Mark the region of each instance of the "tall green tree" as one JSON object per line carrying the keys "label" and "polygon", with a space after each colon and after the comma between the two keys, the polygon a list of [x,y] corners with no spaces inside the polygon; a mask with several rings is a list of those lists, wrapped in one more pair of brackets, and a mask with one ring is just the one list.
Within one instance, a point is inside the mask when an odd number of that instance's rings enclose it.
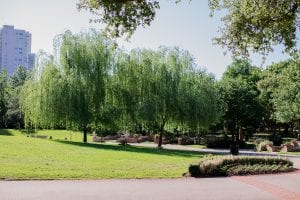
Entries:
{"label": "tall green tree", "polygon": [[224,113],[223,102],[221,101],[221,97],[218,91],[216,82],[213,77],[209,75],[202,71],[195,70],[186,75],[183,79],[180,84],[179,95],[179,106],[180,110],[179,115],[179,120],[185,124],[191,130],[199,133],[199,130],[201,129],[207,130],[211,126],[219,122],[220,119]]}
{"label": "tall green tree", "polygon": [[10,87],[8,100],[7,105],[8,110],[7,111],[6,123],[8,128],[23,128],[24,126],[24,121],[22,113],[21,113],[19,100],[21,87],[23,86],[26,80],[29,75],[29,73],[26,68],[22,67],[24,66],[19,66],[9,80],[9,87]]}
{"label": "tall green tree", "polygon": [[147,129],[159,133],[158,147],[161,147],[166,125],[171,123],[185,125],[195,130],[199,127],[207,127],[219,119],[221,111],[218,106],[218,97],[216,88],[214,86],[213,78],[209,76],[204,72],[196,71],[196,66],[190,54],[177,48],[162,48],[158,51],[144,50],[134,50],[128,55],[123,55],[116,66],[117,87],[116,93],[124,108],[126,121],[141,126],[147,127]]}
{"label": "tall green tree", "polygon": [[299,86],[300,78],[300,64],[299,60],[288,60],[282,62],[276,63],[270,66],[265,70],[263,78],[259,83],[259,88],[261,92],[261,97],[268,107],[270,112],[270,118],[274,119],[278,122],[287,123],[296,121],[300,119],[299,105],[300,85]]}
{"label": "tall green tree", "polygon": [[[87,130],[89,126],[96,126],[100,124],[103,116],[103,109],[105,101],[106,87],[107,79],[110,67],[111,57],[113,46],[111,42],[95,31],[89,31],[91,32],[74,35],[68,32],[63,37],[63,43],[61,49],[61,65],[58,66],[53,63],[53,60],[44,63],[43,71],[38,79],[34,81],[30,81],[24,88],[24,94],[32,90],[36,91],[29,96],[23,96],[24,108],[25,115],[28,121],[43,127],[54,127],[63,125],[71,129],[83,130],[83,141],[87,143]],[[31,100],[37,101],[34,107]]]}
{"label": "tall green tree", "polygon": [[239,140],[242,129],[250,126],[253,128],[258,128],[263,117],[264,109],[260,102],[258,98],[259,92],[256,85],[259,80],[259,74],[260,70],[252,65],[246,60],[235,60],[227,69],[224,74],[220,82],[220,91],[222,98],[226,105],[226,111],[224,117],[224,125],[231,131],[232,135],[235,135],[237,140]]}

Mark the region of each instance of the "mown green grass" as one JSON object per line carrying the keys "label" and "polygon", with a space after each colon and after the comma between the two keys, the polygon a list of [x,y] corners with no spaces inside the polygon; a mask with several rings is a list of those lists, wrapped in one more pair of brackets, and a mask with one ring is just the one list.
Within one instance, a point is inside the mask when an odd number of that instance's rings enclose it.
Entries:
{"label": "mown green grass", "polygon": [[300,152],[280,152],[277,154],[286,155],[293,155],[300,156]]}
{"label": "mown green grass", "polygon": [[[81,142],[83,137],[82,132],[73,131],[63,130],[37,130],[36,132],[31,134],[33,136],[38,136],[36,135],[43,136],[47,136],[47,138],[52,137],[52,139],[57,140],[61,140],[76,141]],[[92,137],[91,134],[88,134],[88,141],[90,142],[92,141]],[[18,131],[12,130],[8,130],[18,134],[19,133],[21,133]],[[26,131],[22,131],[22,133],[26,134],[27,135]]]}
{"label": "mown green grass", "polygon": [[[70,141],[70,132],[66,131],[40,131],[36,134],[41,135],[53,136],[53,140],[28,137],[23,133],[13,130],[0,130],[0,179],[89,179],[124,178],[170,178],[181,177],[190,164],[196,164],[204,155],[197,152],[191,152],[140,147],[111,145],[112,144],[95,144],[91,143],[83,144],[81,141],[82,135],[79,133],[72,133],[72,141]],[[88,140],[91,141],[91,135]]]}

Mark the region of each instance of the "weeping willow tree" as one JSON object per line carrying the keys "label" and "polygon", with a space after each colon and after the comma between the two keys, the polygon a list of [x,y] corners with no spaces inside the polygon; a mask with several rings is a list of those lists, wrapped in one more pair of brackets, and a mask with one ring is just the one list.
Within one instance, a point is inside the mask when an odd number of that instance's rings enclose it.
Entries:
{"label": "weeping willow tree", "polygon": [[179,100],[180,110],[180,114],[179,118],[189,129],[199,133],[200,129],[206,130],[212,125],[218,122],[223,113],[223,108],[221,100],[220,102],[220,97],[217,92],[216,83],[213,77],[200,70],[195,70],[184,76],[180,84],[179,89],[181,98]]}
{"label": "weeping willow tree", "polygon": [[87,125],[91,124],[96,127],[100,125],[104,108],[107,81],[110,68],[111,57],[113,48],[111,42],[100,35],[96,32],[91,32],[87,34],[83,33],[78,35],[67,34],[64,36],[64,40],[61,52],[61,56],[62,70],[67,79],[70,86],[68,103],[67,108],[67,125],[73,127],[81,128],[84,132],[84,142],[86,142]]}
{"label": "weeping willow tree", "polygon": [[128,54],[124,53],[120,56],[114,67],[115,75],[116,93],[119,103],[123,108],[123,112],[126,123],[131,122],[146,127],[151,130],[159,133],[158,147],[162,146],[162,139],[166,125],[171,123],[184,124],[192,128],[199,127],[207,127],[218,120],[221,114],[221,110],[218,106],[218,97],[212,77],[203,72],[199,74],[195,69],[197,68],[190,54],[177,48],[168,48],[162,47],[159,51],[143,50],[138,49],[132,51]]}
{"label": "weeping willow tree", "polygon": [[94,31],[89,31],[91,32],[74,35],[68,32],[63,35],[63,41],[60,54],[61,56],[60,66],[55,66],[52,61],[47,62],[41,75],[34,81],[32,80],[26,83],[23,90],[22,107],[25,114],[26,122],[36,126],[47,127],[55,127],[64,126],[71,129],[83,130],[83,141],[87,143],[87,130],[88,126],[99,126],[103,116],[104,105],[105,101],[106,87],[113,48],[112,43]]}

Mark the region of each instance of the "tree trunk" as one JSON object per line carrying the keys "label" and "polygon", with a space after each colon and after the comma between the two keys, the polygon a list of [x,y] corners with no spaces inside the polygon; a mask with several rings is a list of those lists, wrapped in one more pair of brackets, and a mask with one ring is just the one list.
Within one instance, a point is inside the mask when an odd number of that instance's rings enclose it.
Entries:
{"label": "tree trunk", "polygon": [[83,142],[86,143],[87,143],[87,129],[85,126],[83,129]]}
{"label": "tree trunk", "polygon": [[239,141],[243,141],[244,139],[244,132],[242,128],[243,127],[239,127],[239,134],[238,132],[239,136]]}
{"label": "tree trunk", "polygon": [[164,131],[165,122],[163,122],[160,129],[159,139],[158,144],[158,148],[161,148],[162,146],[162,139]]}
{"label": "tree trunk", "polygon": [[235,143],[238,144],[239,142],[239,138],[240,140],[239,135],[240,126],[236,126],[235,131]]}
{"label": "tree trunk", "polygon": [[285,123],[284,126],[284,134],[287,135],[288,135],[289,131],[288,132],[289,128],[289,124],[287,123]]}
{"label": "tree trunk", "polygon": [[161,148],[162,144],[162,136],[163,134],[161,129],[159,136],[158,144],[158,148]]}

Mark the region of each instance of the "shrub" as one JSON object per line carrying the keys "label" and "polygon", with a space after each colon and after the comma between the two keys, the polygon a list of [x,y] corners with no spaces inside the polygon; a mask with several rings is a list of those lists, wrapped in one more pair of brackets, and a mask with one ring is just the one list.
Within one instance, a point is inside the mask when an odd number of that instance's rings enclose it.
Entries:
{"label": "shrub", "polygon": [[[209,148],[220,148],[227,149],[231,147],[229,146],[233,144],[233,141],[228,136],[224,135],[218,136],[210,135],[206,137],[206,147]],[[239,148],[253,148],[253,146],[249,145],[245,142],[243,141],[239,141],[238,146],[239,144]]]}
{"label": "shrub", "polygon": [[253,174],[257,174],[274,173],[285,172],[293,170],[293,163],[287,159],[266,157],[258,157],[236,156],[225,156],[221,157],[214,157],[206,158],[200,161],[199,165],[190,165],[189,170],[189,174],[193,177],[199,177],[220,176],[244,175]]}
{"label": "shrub", "polygon": [[212,135],[208,135],[210,136],[207,136],[206,140],[206,144],[207,148],[229,148],[232,143],[232,142],[229,137],[223,136],[219,137]]}
{"label": "shrub", "polygon": [[181,145],[189,145],[194,144],[194,140],[189,137],[185,136],[181,136],[183,137],[179,137],[178,140],[178,144]]}
{"label": "shrub", "polygon": [[272,134],[271,136],[270,134],[269,140],[272,141],[274,146],[279,146],[283,143],[283,139],[282,139],[281,135],[277,134]]}

